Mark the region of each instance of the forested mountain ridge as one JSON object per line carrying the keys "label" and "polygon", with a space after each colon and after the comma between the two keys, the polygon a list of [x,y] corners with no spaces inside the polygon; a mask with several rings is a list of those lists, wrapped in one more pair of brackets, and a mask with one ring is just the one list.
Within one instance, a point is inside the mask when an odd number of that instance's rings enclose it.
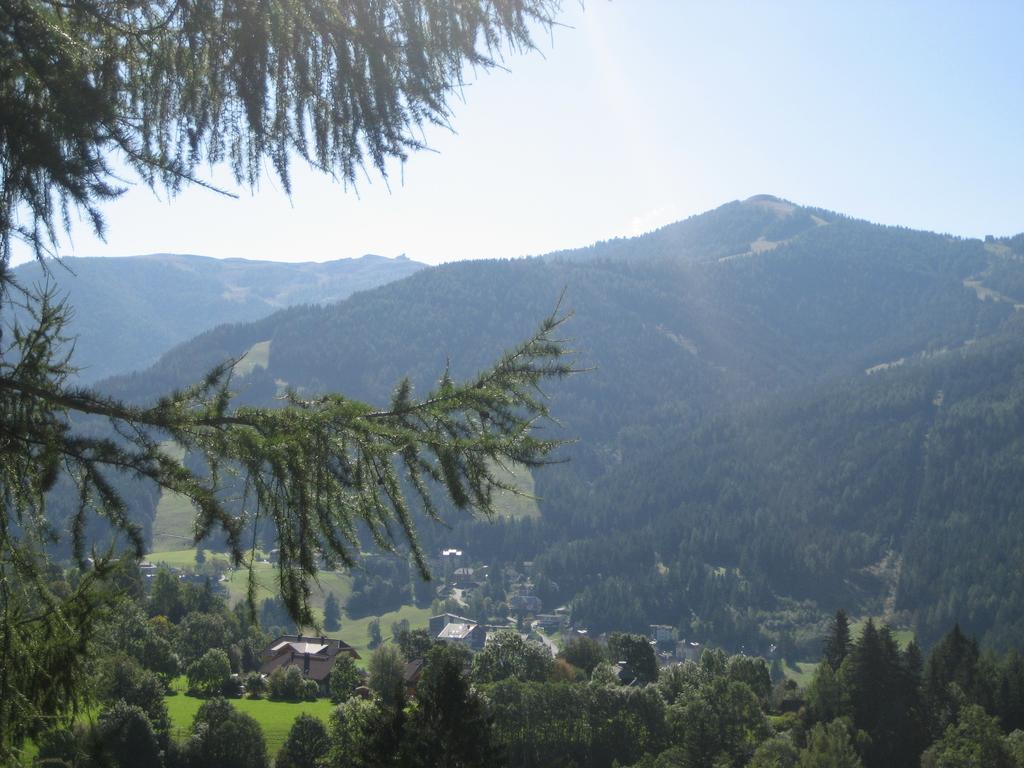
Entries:
{"label": "forested mountain ridge", "polygon": [[1021,325],[1013,287],[1023,272],[1018,238],[986,242],[876,225],[760,195],[640,237],[535,259],[460,263],[434,268],[330,306],[293,308],[254,323],[221,327],[175,349],[147,371],[103,383],[114,394],[137,400],[192,382],[214,363],[269,341],[267,366],[254,368],[237,384],[242,400],[270,404],[284,382],[305,392],[331,391],[383,403],[397,380],[408,374],[421,392],[449,365],[454,376],[470,375],[531,330],[563,294],[575,316],[566,327],[580,364],[595,368],[554,388],[551,408],[576,442],[563,451],[573,461],[535,474],[542,518],[489,525],[452,518],[454,529],[420,526],[425,545],[457,544],[492,562],[535,560],[545,601],[571,602],[576,616],[597,629],[643,629],[650,621],[678,625],[687,635],[755,649],[782,640],[813,645],[819,620],[842,604],[864,612],[897,611],[928,638],[958,618],[993,644],[1004,645],[1024,617],[1024,589],[1010,563],[1019,562],[1022,459],[1020,436]]}
{"label": "forested mountain ridge", "polygon": [[408,276],[425,265],[402,257],[392,259],[370,255],[354,259],[295,263],[213,258],[179,254],[152,254],[119,258],[65,257],[60,264],[48,262],[48,276],[39,262],[30,262],[14,269],[14,278],[25,288],[50,282],[59,296],[66,296],[75,313],[69,330],[76,338],[75,360],[81,381],[89,382],[148,366],[173,346],[221,323],[251,321],[292,305],[336,301],[360,291]]}
{"label": "forested mountain ridge", "polygon": [[589,624],[638,627],[643,620],[678,622],[680,614],[701,617],[694,630],[748,641],[773,613],[795,615],[813,605],[857,604],[861,610],[912,623],[925,643],[936,640],[950,618],[978,631],[994,646],[1012,648],[1023,626],[1024,579],[1017,565],[1024,555],[1024,323],[1018,318],[1003,335],[959,349],[923,356],[900,366],[720,414],[691,431],[665,435],[652,426],[628,459],[585,496],[588,512],[561,541],[550,541],[538,565],[569,594],[578,594],[577,613]]}
{"label": "forested mountain ridge", "polygon": [[[837,214],[819,209],[800,207],[770,195],[758,195],[743,201],[733,201],[713,210],[664,226],[637,238],[617,238],[587,247],[553,252],[546,258],[564,260],[618,259],[625,260],[663,258],[679,262],[695,263],[720,260],[747,254],[764,252],[805,232],[841,218]],[[638,249],[637,244],[641,239],[644,245]]]}

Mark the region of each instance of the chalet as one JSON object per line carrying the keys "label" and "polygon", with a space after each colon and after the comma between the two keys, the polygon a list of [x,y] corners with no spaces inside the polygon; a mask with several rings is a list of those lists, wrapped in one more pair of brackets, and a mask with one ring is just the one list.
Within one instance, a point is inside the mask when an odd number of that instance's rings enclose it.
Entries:
{"label": "chalet", "polygon": [[537,614],[533,626],[546,631],[556,631],[565,627],[568,622],[568,617],[563,614]]}
{"label": "chalet", "polygon": [[485,643],[487,634],[484,627],[475,623],[448,623],[437,636],[438,641],[461,645],[474,651],[482,649]]}
{"label": "chalet", "polygon": [[455,570],[453,576],[453,583],[457,588],[468,589],[479,587],[479,582],[474,579],[475,572],[473,568],[467,567],[460,567]]}
{"label": "chalet", "polygon": [[428,631],[430,635],[436,638],[445,627],[446,625],[454,623],[472,624],[476,623],[471,619],[449,613],[443,613],[429,618],[428,623]]}
{"label": "chalet", "polygon": [[300,634],[279,636],[265,651],[260,673],[268,676],[278,669],[286,669],[291,666],[296,666],[301,670],[304,676],[317,682],[322,696],[329,695],[330,673],[338,656],[346,654],[355,659],[360,659],[358,652],[344,641],[323,636],[305,636]]}

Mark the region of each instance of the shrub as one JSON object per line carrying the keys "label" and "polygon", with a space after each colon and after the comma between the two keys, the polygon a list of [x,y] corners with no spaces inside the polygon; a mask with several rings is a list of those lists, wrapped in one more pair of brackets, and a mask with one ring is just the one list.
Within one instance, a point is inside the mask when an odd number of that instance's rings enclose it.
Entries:
{"label": "shrub", "polygon": [[304,679],[302,683],[302,698],[307,701],[316,701],[319,695],[319,685],[315,680],[309,679]]}
{"label": "shrub", "polygon": [[245,679],[245,690],[250,699],[259,699],[263,693],[267,691],[267,682],[259,672],[250,672]]}
{"label": "shrub", "polygon": [[269,678],[269,697],[274,700],[291,701],[300,701],[303,697],[303,686],[304,678],[300,669],[296,666],[276,669]]}

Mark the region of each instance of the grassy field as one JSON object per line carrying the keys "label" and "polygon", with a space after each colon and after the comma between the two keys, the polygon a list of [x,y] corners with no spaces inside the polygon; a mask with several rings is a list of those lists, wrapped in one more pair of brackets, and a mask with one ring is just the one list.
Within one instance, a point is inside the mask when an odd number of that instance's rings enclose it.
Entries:
{"label": "grassy field", "polygon": [[[803,661],[790,666],[786,663],[784,670],[786,677],[795,681],[802,687],[806,687],[811,681],[819,662]],[[893,636],[901,648],[905,649],[914,638],[914,632],[907,628],[899,628],[893,627]],[[850,628],[851,639],[855,642],[861,635],[869,617],[862,617],[855,621],[851,621]],[[880,627],[885,623],[883,617],[870,617],[874,619],[876,627]]]}
{"label": "grassy field", "polygon": [[233,375],[236,377],[243,377],[248,375],[257,368],[261,368],[265,369],[268,367],[271,342],[270,340],[255,343],[233,367]]}
{"label": "grassy field", "polygon": [[[181,550],[193,541],[193,523],[195,512],[187,498],[178,494],[163,491],[157,506],[153,523],[152,548],[154,552],[169,550]],[[159,446],[165,452],[180,461],[184,458],[184,449],[172,441],[166,441]]]}
{"label": "grassy field", "polygon": [[802,688],[806,688],[810,683],[813,677],[815,671],[819,663],[817,662],[799,662],[792,665],[788,664],[784,664],[784,672],[787,678],[795,681]]}
{"label": "grassy field", "polygon": [[[312,588],[311,603],[322,619],[322,610],[328,593],[333,593],[341,606],[345,605],[351,593],[351,578],[347,573],[326,571],[319,574],[319,586],[314,584]],[[276,571],[275,566],[259,561],[253,568],[257,586],[256,593],[257,604],[268,597],[277,596]],[[229,595],[229,602],[232,606],[244,600],[247,594],[249,575],[246,569],[229,572],[227,584]]]}
{"label": "grassy field", "polygon": [[[326,633],[332,637],[341,638],[357,649],[363,658],[359,665],[364,666],[370,652],[369,647],[370,638],[368,628],[370,623],[374,617],[370,616],[359,619],[350,619],[344,615],[340,632]],[[430,608],[418,608],[412,605],[406,605],[397,610],[380,615],[380,627],[383,638],[387,640],[391,633],[391,625],[404,619],[408,621],[411,629],[426,628],[430,614]]]}
{"label": "grassy field", "polygon": [[[158,551],[147,555],[147,560],[158,565],[162,564],[170,567],[185,568],[195,568],[195,549],[174,549],[176,550]],[[215,552],[208,550],[203,550],[207,561],[220,560],[228,563],[228,557],[225,553]]]}
{"label": "grassy field", "polygon": [[[885,621],[882,617],[864,617],[851,622],[850,627],[850,631],[851,639],[855,641],[860,637],[869,618],[873,618],[876,627],[880,627],[884,625]],[[905,628],[892,627],[893,636],[899,645],[901,649],[905,649],[914,638],[914,634],[912,630]]]}
{"label": "grassy field", "polygon": [[517,489],[522,493],[502,492],[495,496],[495,507],[499,516],[513,518],[539,518],[540,512],[535,495],[535,483],[529,468],[521,465],[516,465],[510,469],[497,468],[496,476],[502,481]]}
{"label": "grassy field", "polygon": [[[305,713],[318,717],[327,725],[334,706],[329,699],[319,699],[315,702],[290,703],[286,702],[273,702],[268,700],[232,699],[231,704],[238,710],[253,717],[261,726],[267,744],[269,756],[273,758],[282,745],[293,722],[301,714]],[[165,699],[172,724],[172,736],[179,741],[183,741],[187,738],[195,715],[204,700],[179,694],[166,697]]]}
{"label": "grassy field", "polygon": [[[319,576],[319,587],[314,586],[311,602],[319,620],[323,619],[323,607],[328,593],[332,593],[343,607],[350,597],[352,579],[348,573],[336,572],[322,572]],[[326,632],[329,636],[342,639],[357,649],[365,658],[369,653],[369,625],[374,617],[368,616],[357,619],[350,618],[343,612],[341,630],[334,632]],[[412,605],[405,605],[397,610],[385,613],[379,617],[382,635],[386,640],[389,636],[391,624],[406,619],[413,629],[426,627],[430,613],[429,608],[418,608]],[[274,565],[264,562],[258,562],[253,566],[257,582],[256,598],[257,604],[268,597],[277,596]],[[195,565],[195,549],[181,549],[177,550],[151,553],[148,558],[151,562],[181,568]],[[245,599],[248,586],[248,571],[244,569],[227,572],[228,602],[233,606]],[[228,559],[225,554],[206,550],[206,559]]]}

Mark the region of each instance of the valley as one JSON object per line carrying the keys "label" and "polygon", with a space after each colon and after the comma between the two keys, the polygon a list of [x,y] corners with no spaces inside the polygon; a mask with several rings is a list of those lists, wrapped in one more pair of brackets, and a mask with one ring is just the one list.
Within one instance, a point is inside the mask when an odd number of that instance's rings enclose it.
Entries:
{"label": "valley", "polygon": [[[839,604],[866,613],[888,612],[925,639],[952,618],[927,600],[934,591],[908,589],[934,559],[912,541],[941,529],[943,516],[986,495],[961,472],[964,496],[941,490],[945,446],[974,407],[1017,407],[1004,388],[1020,354],[1013,306],[971,288],[992,260],[1019,264],[981,243],[873,225],[763,197],[737,202],[639,238],[536,259],[441,266],[334,305],[288,310],[253,325],[224,326],[176,349],[147,371],[103,382],[100,388],[133,401],[191,382],[219,358],[238,357],[235,372],[241,402],[272,405],[285,384],[306,396],[333,389],[368,402],[381,402],[404,374],[417,390],[428,387],[447,365],[455,376],[470,376],[500,349],[509,347],[552,307],[562,289],[574,315],[567,329],[579,366],[589,369],[550,391],[555,436],[571,439],[559,456],[569,461],[522,475],[524,496],[508,496],[508,518],[476,522],[451,509],[442,512],[447,529],[420,519],[418,532],[428,551],[458,545],[492,568],[530,560],[557,589],[549,598],[572,607],[574,620],[595,630],[643,630],[649,623],[667,623],[709,642],[761,651],[791,636],[801,658],[812,658],[823,622]],[[186,510],[163,496],[154,510],[135,509],[133,515],[153,516],[154,548],[176,548],[188,534]],[[970,608],[959,620],[999,645],[1012,629]],[[897,557],[905,566],[890,580],[879,580],[870,568],[884,557]],[[1002,527],[1001,546],[1021,547],[1017,534]],[[722,250],[757,255],[723,262]],[[942,589],[958,594],[959,584],[944,576]],[[933,413],[938,391],[945,416]]]}

